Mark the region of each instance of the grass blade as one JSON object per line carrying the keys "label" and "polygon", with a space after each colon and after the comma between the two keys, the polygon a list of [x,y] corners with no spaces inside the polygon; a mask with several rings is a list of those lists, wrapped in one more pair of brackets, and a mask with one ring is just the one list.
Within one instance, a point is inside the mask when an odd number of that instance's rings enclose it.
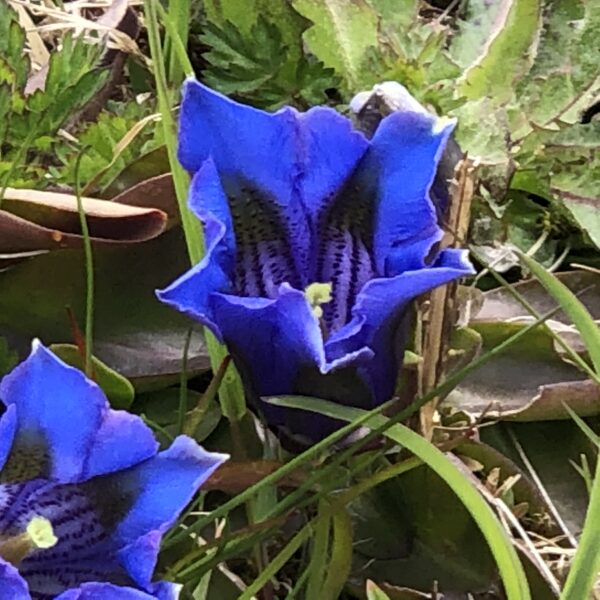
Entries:
{"label": "grass blade", "polygon": [[[462,502],[477,524],[486,540],[495,559],[509,600],[527,600],[531,598],[527,581],[523,568],[511,541],[493,511],[476,489],[466,482],[464,476],[448,458],[435,446],[413,431],[402,425],[396,423],[382,434],[409,450],[426,464],[448,484]],[[287,397],[285,398],[271,398],[270,402],[277,405],[307,410],[345,421],[352,421],[363,416],[365,411],[314,398],[302,397]],[[380,415],[369,417],[365,424],[372,429],[384,426],[388,419]]]}
{"label": "grass blade", "polygon": [[[579,545],[574,558],[560,600],[581,600],[589,597],[600,568],[600,512],[600,460],[597,465],[588,508]],[[600,376],[600,330],[583,304],[564,284],[535,261],[529,257],[521,255],[521,260],[559,304],[578,330],[585,344],[596,373]]]}

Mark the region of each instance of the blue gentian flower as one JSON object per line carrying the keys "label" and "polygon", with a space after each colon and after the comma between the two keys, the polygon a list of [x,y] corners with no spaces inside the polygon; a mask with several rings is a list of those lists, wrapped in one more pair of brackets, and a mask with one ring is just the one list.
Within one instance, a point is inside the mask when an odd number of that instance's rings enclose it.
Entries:
{"label": "blue gentian flower", "polygon": [[[398,111],[383,119],[371,140],[353,129],[350,121],[331,109],[319,106],[303,113],[288,107],[271,114],[232,101],[191,79],[184,86],[179,129],[179,162],[193,174],[188,204],[204,225],[207,252],[204,259],[158,295],[161,300],[203,323],[228,347],[251,398],[271,426],[308,441],[319,440],[340,425],[335,421],[306,412],[274,406],[261,401],[261,397],[286,394],[315,396],[368,409],[381,404],[392,396],[404,349],[407,307],[413,298],[473,271],[462,250],[437,250],[442,234],[429,193],[438,162],[455,123],[421,111]],[[331,284],[331,300],[315,310],[304,291],[314,283]]]}
{"label": "blue gentian flower", "polygon": [[31,356],[0,381],[0,397],[7,408],[0,420],[0,599],[5,600],[166,600],[178,597],[179,587],[173,583],[152,581],[162,534],[171,526],[202,483],[226,459],[225,455],[208,453],[186,436],[178,437],[167,451],[159,452],[153,434],[140,418],[125,412],[111,410],[101,389],[77,370],[65,364],[38,342],[34,342]]}

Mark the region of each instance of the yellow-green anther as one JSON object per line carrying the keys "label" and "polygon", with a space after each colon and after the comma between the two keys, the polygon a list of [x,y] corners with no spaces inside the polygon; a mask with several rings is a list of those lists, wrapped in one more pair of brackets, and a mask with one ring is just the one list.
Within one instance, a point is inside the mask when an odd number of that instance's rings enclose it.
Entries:
{"label": "yellow-green anther", "polygon": [[50,521],[44,517],[36,516],[29,523],[26,529],[26,531],[35,547],[39,549],[47,549],[53,547],[58,542],[58,538],[55,535]]}
{"label": "yellow-green anther", "polygon": [[306,287],[304,292],[314,314],[317,319],[321,319],[323,315],[323,310],[321,307],[322,304],[326,304],[332,300],[332,283],[313,283]]}
{"label": "yellow-green anther", "polygon": [[6,561],[16,566],[28,556],[37,550],[43,550],[51,548],[56,545],[58,539],[54,533],[52,526],[49,520],[40,516],[36,516],[31,519],[26,528],[25,532],[11,537],[3,538],[0,535],[0,557]]}

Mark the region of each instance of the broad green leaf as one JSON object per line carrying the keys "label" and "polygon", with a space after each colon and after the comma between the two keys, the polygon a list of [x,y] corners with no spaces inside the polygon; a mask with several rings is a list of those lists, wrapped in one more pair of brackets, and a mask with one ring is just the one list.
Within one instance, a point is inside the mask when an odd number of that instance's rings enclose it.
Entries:
{"label": "broad green leaf", "polygon": [[[418,457],[445,481],[459,498],[476,522],[485,538],[496,561],[508,600],[530,600],[531,596],[523,568],[513,545],[502,526],[490,507],[476,489],[467,484],[463,475],[444,453],[413,431],[402,425],[396,424],[385,430],[382,434],[407,449]],[[298,409],[307,410],[345,421],[351,422],[365,415],[365,410],[339,405],[328,401],[306,397],[289,396],[269,399],[274,404]],[[382,416],[375,416],[368,419],[365,424],[373,429],[383,426],[389,420]]]}
{"label": "broad green leaf", "polygon": [[[189,267],[179,227],[175,228],[152,241],[128,247],[95,248],[94,252],[95,282],[95,325],[94,354],[134,382],[136,389],[149,389],[178,381],[186,335],[193,322],[156,300],[155,290],[166,286]],[[26,261],[0,274],[0,331],[11,330],[25,338],[40,337],[46,344],[72,342],[72,334],[66,310],[70,308],[81,325],[85,311],[85,286],[83,252],[79,250],[61,250]],[[190,373],[197,373],[209,367],[202,336],[195,332],[190,349],[188,368]]]}
{"label": "broad green leaf", "polygon": [[369,51],[378,47],[378,15],[365,0],[293,0],[293,7],[314,24],[304,33],[304,38],[311,52],[328,67],[332,68],[343,77],[347,89],[353,93],[367,87],[377,79],[377,74],[368,73],[366,63]]}
{"label": "broad green leaf", "polygon": [[[600,195],[592,197],[583,195],[580,193],[574,193],[562,187],[553,187],[553,191],[561,198],[563,205],[569,212],[582,231],[586,233],[597,248],[600,248]],[[598,184],[597,178],[594,185]]]}
{"label": "broad green leaf", "polygon": [[498,26],[498,21],[503,18],[503,14],[511,0],[500,0],[493,2],[486,0],[471,0],[467,3],[465,16],[458,21],[458,32],[452,39],[450,54],[454,61],[464,69],[479,59],[485,52],[490,39],[495,33]]}
{"label": "broad green leaf", "polygon": [[[488,588],[497,577],[494,559],[479,529],[466,508],[444,481],[428,467],[422,465],[380,483],[376,487],[364,492],[349,505],[355,529],[355,538],[361,542],[354,549],[355,559],[352,579],[366,577],[395,586],[424,591],[430,590],[433,582],[437,580],[440,590],[451,596]],[[442,518],[443,514],[452,514],[451,519]],[[464,485],[472,485],[471,481],[467,478]]]}
{"label": "broad green leaf", "polygon": [[508,142],[509,136],[509,126],[508,117],[504,108],[495,105],[493,101],[485,97],[477,100],[466,102],[448,114],[457,118],[458,123],[456,133],[456,139],[462,150],[468,152],[470,157],[477,158],[484,163],[495,165],[506,165],[510,159]]}
{"label": "broad green leaf", "polygon": [[540,0],[503,0],[501,10],[481,54],[468,67],[457,83],[459,95],[474,100],[487,96],[500,103],[511,98],[515,82],[527,72],[529,54],[535,41],[539,22]]}
{"label": "broad green leaf", "polygon": [[582,302],[560,279],[547,271],[533,259],[521,253],[521,260],[546,289],[549,293],[560,305],[563,310],[578,330],[584,342],[595,370],[596,374],[600,374],[600,329]]}
{"label": "broad green leaf", "polygon": [[[132,385],[127,379],[117,372],[95,357],[92,357],[92,363],[94,371],[93,375],[96,382],[102,389],[106,395],[112,407],[116,409],[129,409],[133,402],[135,393]],[[84,369],[84,360],[77,347],[71,344],[54,344],[49,347],[55,354],[66,363],[83,371]]]}
{"label": "broad green leaf", "polygon": [[538,493],[542,494],[552,516],[551,527],[545,534],[550,538],[561,533],[572,538],[581,531],[587,504],[587,496],[584,483],[571,466],[569,460],[578,461],[582,453],[592,453],[593,447],[573,422],[567,421],[551,421],[534,423],[505,423],[482,428],[482,441],[494,447],[508,459],[519,465],[537,481]]}

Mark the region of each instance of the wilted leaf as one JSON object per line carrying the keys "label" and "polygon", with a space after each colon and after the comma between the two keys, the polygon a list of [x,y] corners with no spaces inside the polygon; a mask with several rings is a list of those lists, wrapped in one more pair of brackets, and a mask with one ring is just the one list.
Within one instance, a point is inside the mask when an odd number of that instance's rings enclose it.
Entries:
{"label": "wilted leaf", "polygon": [[[501,287],[483,294],[483,303],[479,312],[473,316],[473,322],[493,322],[514,320],[530,314],[523,307],[506,288]],[[570,271],[556,274],[561,281],[580,298],[594,319],[600,319],[600,275],[587,271]],[[530,279],[513,284],[514,289],[528,301],[538,313],[542,314],[548,312],[556,307],[556,302],[545,290],[537,279]],[[569,320],[563,312],[559,311],[552,316],[553,320],[569,324]]]}
{"label": "wilted leaf", "polygon": [[[250,487],[282,467],[282,462],[262,460],[260,461],[229,461],[221,466],[209,479],[204,485],[203,489],[215,489],[231,494],[238,494]],[[306,481],[307,476],[304,472],[296,471],[278,480],[277,485],[284,488],[297,488]]]}
{"label": "wilted leaf", "polygon": [[[0,216],[0,253],[5,254],[73,247],[81,247],[82,241],[76,196],[68,194],[8,188],[1,205]],[[154,238],[164,231],[166,223],[166,214],[154,208],[140,208],[92,198],[82,198],[82,206],[86,215],[91,238],[96,242],[117,243],[141,242]]]}
{"label": "wilted leaf", "polygon": [[126,191],[141,182],[146,181],[156,176],[162,175],[170,173],[170,169],[166,146],[161,146],[139,157],[120,172],[106,188],[103,193],[103,197],[112,198]]}
{"label": "wilted leaf", "polygon": [[172,177],[170,173],[151,177],[136,184],[112,198],[110,202],[114,202],[132,206],[158,209],[167,214],[169,224],[179,221],[179,211]]}

